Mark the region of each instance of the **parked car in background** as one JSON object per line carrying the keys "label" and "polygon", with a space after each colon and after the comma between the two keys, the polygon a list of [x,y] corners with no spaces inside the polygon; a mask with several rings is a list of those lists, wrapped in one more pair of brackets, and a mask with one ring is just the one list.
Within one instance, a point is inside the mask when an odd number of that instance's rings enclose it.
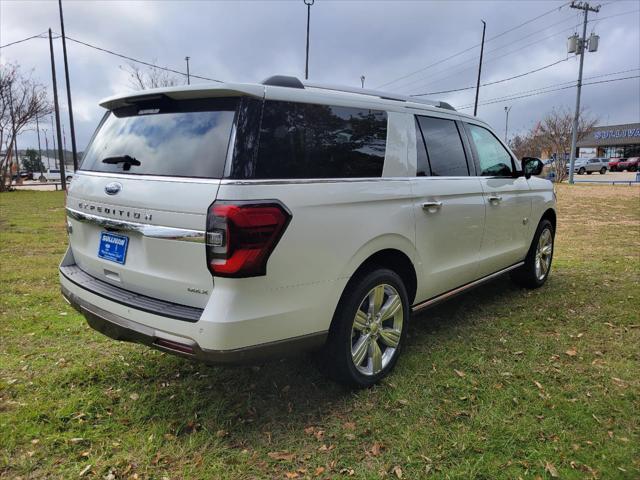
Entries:
{"label": "parked car in background", "polygon": [[618,171],[622,171],[627,170],[630,172],[634,172],[638,170],[639,163],[640,157],[629,157],[631,158],[624,159],[618,163],[617,167]]}
{"label": "parked car in background", "polygon": [[[574,173],[583,174],[591,174],[595,172],[599,172],[601,174],[605,174],[608,168],[608,159],[604,158],[595,157],[593,158],[579,158],[575,160],[574,167]],[[570,165],[571,164],[567,163],[567,174],[569,171]]]}
{"label": "parked car in background", "polygon": [[[34,180],[36,177],[41,183],[60,181],[61,179],[60,169],[47,169],[46,171],[34,173],[33,176]],[[66,181],[71,181],[73,177],[73,174],[67,172],[66,177]]]}
{"label": "parked car in background", "polygon": [[618,157],[616,158],[611,158],[608,163],[609,171],[614,172],[618,171],[618,167],[619,163],[625,161],[626,159],[627,158]]}
{"label": "parked car in background", "polygon": [[[86,317],[91,327],[115,339],[142,343],[169,353],[213,363],[242,363],[290,353],[298,349],[323,348],[326,372],[342,382],[363,387],[374,384],[391,371],[405,345],[411,314],[509,271],[516,282],[531,289],[543,286],[551,268],[556,220],[553,184],[539,177],[543,165],[538,159],[518,159],[483,120],[457,112],[446,103],[353,88],[341,88],[275,76],[260,84],[225,84],[176,87],[113,97],[102,102],[107,111],[68,190],[66,202],[69,247],[59,268],[63,296]],[[511,290],[496,303],[515,302],[520,293]]]}

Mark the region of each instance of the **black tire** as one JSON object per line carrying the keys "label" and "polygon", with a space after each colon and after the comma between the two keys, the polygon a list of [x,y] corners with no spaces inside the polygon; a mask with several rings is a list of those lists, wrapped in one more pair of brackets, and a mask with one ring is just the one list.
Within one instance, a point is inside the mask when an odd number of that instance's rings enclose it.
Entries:
{"label": "black tire", "polygon": [[[405,286],[401,278],[394,271],[384,268],[371,268],[352,277],[344,291],[336,309],[323,354],[326,373],[335,380],[351,387],[363,388],[372,386],[392,371],[400,355],[406,339],[410,316],[410,306]],[[384,292],[383,301],[379,302],[381,307],[390,306],[392,298],[388,293],[397,294],[403,310],[380,324],[375,330],[367,326],[362,330],[356,328],[354,323],[358,310],[364,316],[369,307],[369,294],[378,286],[383,286]],[[366,366],[361,362],[357,367],[352,356],[352,348],[359,344],[365,344],[372,335],[380,353],[381,369],[376,373],[370,356],[373,346],[365,347],[367,354],[361,359],[367,362]],[[401,320],[400,333],[395,349],[385,343],[382,335],[378,336],[377,332],[388,331],[391,322],[397,327],[396,323]],[[361,370],[371,367],[372,372],[365,373]]]}
{"label": "black tire", "polygon": [[[554,227],[548,219],[542,219],[538,226],[523,266],[515,270],[511,273],[511,277],[514,282],[523,287],[533,289],[541,287],[546,281],[550,272],[552,264],[554,248],[554,238],[555,234]],[[540,238],[547,229],[551,239],[551,250],[547,269],[542,277],[538,276],[536,272],[536,266],[537,248],[540,242]]]}
{"label": "black tire", "polygon": [[67,182],[70,182],[71,181],[73,177],[71,176],[67,176],[66,179]]}
{"label": "black tire", "polygon": [[607,169],[604,167],[602,167],[599,172],[602,176],[603,175],[606,173]]}
{"label": "black tire", "polygon": [[39,178],[39,182],[44,183],[48,182],[47,181],[46,177],[43,175],[42,174]]}
{"label": "black tire", "polygon": [[578,170],[578,174],[582,175],[583,174],[587,171],[586,170],[584,167],[582,167]]}

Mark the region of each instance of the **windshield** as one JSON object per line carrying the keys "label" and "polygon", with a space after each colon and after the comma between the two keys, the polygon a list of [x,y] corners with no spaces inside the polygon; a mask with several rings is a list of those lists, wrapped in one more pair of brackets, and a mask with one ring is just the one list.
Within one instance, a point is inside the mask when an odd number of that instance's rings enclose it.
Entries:
{"label": "windshield", "polygon": [[221,178],[224,170],[224,165],[237,102],[236,98],[175,101],[164,98],[153,102],[147,102],[130,106],[109,112],[102,121],[84,156],[81,169],[87,171],[206,178]]}

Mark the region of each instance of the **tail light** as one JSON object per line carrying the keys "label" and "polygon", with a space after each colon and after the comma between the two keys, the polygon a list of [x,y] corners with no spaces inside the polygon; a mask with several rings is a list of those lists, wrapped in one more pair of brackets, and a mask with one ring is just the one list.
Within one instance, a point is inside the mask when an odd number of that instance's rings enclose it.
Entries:
{"label": "tail light", "polygon": [[238,278],[265,275],[267,260],[285,231],[292,216],[285,206],[276,201],[268,201],[215,201],[209,208],[207,217],[206,250],[208,267],[213,276]]}

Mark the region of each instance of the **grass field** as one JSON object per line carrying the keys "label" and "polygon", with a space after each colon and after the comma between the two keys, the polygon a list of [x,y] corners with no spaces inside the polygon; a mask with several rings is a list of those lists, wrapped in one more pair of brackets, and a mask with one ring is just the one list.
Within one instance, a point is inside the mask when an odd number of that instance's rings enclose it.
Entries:
{"label": "grass field", "polygon": [[198,478],[477,478],[568,478],[640,479],[640,189],[631,186],[559,186],[559,224],[554,265],[548,285],[538,291],[519,290],[505,277],[413,318],[408,347],[395,372],[378,387],[353,393],[321,377],[311,356],[254,367],[216,368],[196,364],[136,345],[114,342],[93,331],[60,297],[56,269],[66,247],[62,192],[15,192],[0,195],[0,478]]}

